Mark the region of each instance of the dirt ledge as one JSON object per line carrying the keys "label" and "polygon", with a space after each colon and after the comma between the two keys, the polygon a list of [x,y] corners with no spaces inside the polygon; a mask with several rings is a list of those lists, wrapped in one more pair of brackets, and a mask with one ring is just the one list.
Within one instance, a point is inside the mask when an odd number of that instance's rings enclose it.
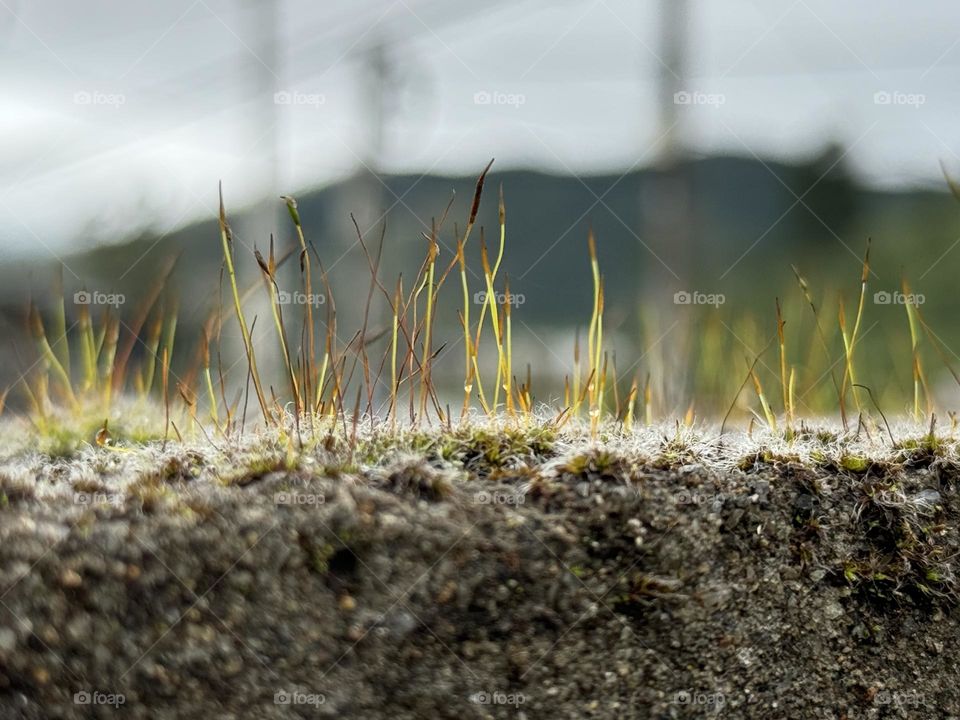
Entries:
{"label": "dirt ledge", "polygon": [[843,453],[813,463],[762,447],[725,465],[675,453],[666,458],[628,447],[557,444],[492,464],[469,452],[446,458],[437,446],[385,453],[379,461],[346,468],[320,453],[285,469],[262,465],[254,472],[228,473],[198,450],[152,449],[148,458],[115,457],[101,449],[63,460],[8,459],[0,477],[0,718],[277,718],[300,717],[359,718],[945,718],[960,716],[960,663],[954,570],[960,515],[953,451],[901,453],[899,459],[851,463]]}

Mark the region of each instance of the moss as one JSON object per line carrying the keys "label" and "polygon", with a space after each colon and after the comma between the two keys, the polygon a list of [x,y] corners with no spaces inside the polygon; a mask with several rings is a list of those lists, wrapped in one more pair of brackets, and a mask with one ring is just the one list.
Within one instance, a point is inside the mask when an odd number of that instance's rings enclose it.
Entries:
{"label": "moss", "polygon": [[485,476],[496,470],[518,466],[526,462],[540,462],[554,455],[557,435],[553,427],[540,425],[494,428],[465,425],[451,430],[445,430],[433,435],[425,433],[411,433],[400,439],[402,449],[423,453],[427,458],[457,464],[480,476]]}
{"label": "moss", "polygon": [[870,467],[871,463],[869,459],[861,456],[847,455],[842,455],[839,461],[839,465],[841,468],[850,472],[861,473],[865,472]]}
{"label": "moss", "polygon": [[24,471],[0,471],[0,494],[5,498],[4,503],[4,507],[12,501],[23,501],[35,498],[35,481],[33,477]]}
{"label": "moss", "polygon": [[801,457],[795,453],[778,453],[766,448],[762,448],[745,456],[737,463],[737,467],[741,470],[746,471],[756,470],[762,467],[779,468],[788,465],[802,463]]}
{"label": "moss", "polygon": [[355,572],[359,559],[359,549],[364,543],[348,529],[339,532],[336,540],[324,540],[320,541],[303,532],[298,537],[298,542],[306,557],[307,566],[309,570],[319,575],[328,576],[332,574],[342,578]]}
{"label": "moss", "polygon": [[946,544],[941,522],[943,508],[932,504],[911,502],[895,481],[878,481],[862,484],[856,490],[859,494],[854,526],[862,541],[856,551],[842,561],[842,577],[861,597],[885,607],[896,606],[905,603],[954,605],[960,592],[953,568],[953,555]]}
{"label": "moss", "polygon": [[561,466],[561,471],[579,476],[588,475],[597,475],[602,476],[612,474],[619,466],[619,459],[610,451],[603,449],[596,449],[572,457]]}
{"label": "moss", "polygon": [[298,469],[298,462],[291,462],[287,455],[265,454],[252,454],[246,457],[239,468],[233,468],[220,478],[223,485],[245,486],[260,480],[265,476],[275,472],[291,472]]}
{"label": "moss", "polygon": [[552,454],[555,438],[553,431],[542,427],[534,430],[523,428],[509,428],[502,433],[485,429],[469,429],[464,435],[448,438],[456,441],[453,446],[446,451],[451,459],[459,459],[465,468],[477,471],[483,474],[528,460],[541,460]]}
{"label": "moss", "polygon": [[700,459],[694,451],[694,447],[686,434],[682,434],[678,426],[676,433],[670,438],[663,436],[660,441],[659,452],[652,458],[650,463],[653,468],[663,470],[672,470],[684,465],[697,463]]}
{"label": "moss", "polygon": [[161,479],[167,482],[182,482],[192,480],[198,477],[205,464],[205,460],[201,454],[194,451],[189,451],[182,454],[173,455],[165,460],[158,472]]}
{"label": "moss", "polygon": [[897,460],[906,467],[915,468],[926,468],[949,454],[949,444],[931,433],[920,438],[906,439],[895,446]]}
{"label": "moss", "polygon": [[100,491],[104,489],[104,486],[98,477],[88,476],[75,479],[72,483],[72,488],[75,492],[92,494]]}
{"label": "moss", "polygon": [[453,487],[449,474],[438,470],[421,461],[414,461],[394,467],[384,476],[379,476],[374,479],[375,484],[396,494],[410,496],[423,499],[432,502],[438,502],[446,498],[452,493]]}
{"label": "moss", "polygon": [[331,543],[324,544],[308,551],[309,566],[315,572],[322,575],[326,575],[329,571],[330,564],[330,559],[334,556],[336,549]]}
{"label": "moss", "polygon": [[54,459],[61,458],[65,459],[74,457],[84,444],[89,442],[88,435],[81,430],[73,429],[58,424],[56,425],[43,427],[36,441],[36,447],[39,452]]}
{"label": "moss", "polygon": [[831,445],[837,442],[841,439],[841,435],[836,431],[821,427],[819,428],[808,426],[805,421],[801,421],[801,425],[799,429],[795,431],[794,437],[799,440],[810,441],[824,445]]}
{"label": "moss", "polygon": [[155,513],[166,508],[174,508],[179,504],[180,496],[167,484],[163,481],[157,472],[149,472],[127,487],[127,497],[140,505],[143,512],[148,513]]}

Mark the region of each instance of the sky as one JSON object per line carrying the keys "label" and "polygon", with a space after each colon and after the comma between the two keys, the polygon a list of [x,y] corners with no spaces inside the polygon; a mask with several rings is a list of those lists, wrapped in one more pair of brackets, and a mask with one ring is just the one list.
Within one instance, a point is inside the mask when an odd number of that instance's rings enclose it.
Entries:
{"label": "sky", "polygon": [[[99,242],[116,241],[147,229],[161,234],[216,213],[218,181],[233,207],[329,184],[365,166],[377,172],[475,174],[494,156],[499,168],[533,168],[560,174],[620,173],[651,164],[661,152],[665,128],[657,84],[665,72],[658,0],[520,0],[471,3],[443,0],[170,0],[164,3],[48,0],[0,0],[0,259],[64,253]],[[799,159],[837,141],[848,150],[845,159],[864,182],[879,187],[943,186],[939,162],[960,169],[960,83],[960,4],[947,0],[908,4],[898,0],[689,0],[687,60],[674,110],[675,132],[691,154],[729,153],[758,158]]]}

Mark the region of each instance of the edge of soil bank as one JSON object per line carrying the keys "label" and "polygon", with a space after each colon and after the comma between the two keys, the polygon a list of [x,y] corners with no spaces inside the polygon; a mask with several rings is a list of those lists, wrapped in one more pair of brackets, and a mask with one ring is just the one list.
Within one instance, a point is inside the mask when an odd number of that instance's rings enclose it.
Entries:
{"label": "edge of soil bank", "polygon": [[955,653],[960,462],[953,439],[924,437],[895,446],[821,431],[788,444],[773,437],[727,438],[672,428],[592,441],[540,427],[515,430],[488,428],[363,437],[357,447],[324,443],[294,456],[279,438],[264,436],[238,447],[158,445],[124,451],[92,447],[62,459],[20,451],[0,464],[0,718],[149,717],[565,718],[728,717],[950,717],[960,715],[960,671]]}

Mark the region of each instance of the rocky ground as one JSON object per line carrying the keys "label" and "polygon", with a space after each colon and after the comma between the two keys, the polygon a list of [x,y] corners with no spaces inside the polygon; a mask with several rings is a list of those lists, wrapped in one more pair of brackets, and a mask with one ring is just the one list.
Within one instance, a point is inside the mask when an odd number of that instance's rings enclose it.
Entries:
{"label": "rocky ground", "polygon": [[598,443],[541,429],[506,433],[468,430],[363,438],[354,449],[332,438],[294,454],[277,438],[226,447],[224,443],[87,449],[58,458],[19,449],[0,465],[0,718],[553,718],[960,718],[960,613],[956,608],[960,513],[956,443],[946,439],[868,447],[824,433],[796,441],[719,440],[708,433],[645,431],[641,439],[609,436]]}

